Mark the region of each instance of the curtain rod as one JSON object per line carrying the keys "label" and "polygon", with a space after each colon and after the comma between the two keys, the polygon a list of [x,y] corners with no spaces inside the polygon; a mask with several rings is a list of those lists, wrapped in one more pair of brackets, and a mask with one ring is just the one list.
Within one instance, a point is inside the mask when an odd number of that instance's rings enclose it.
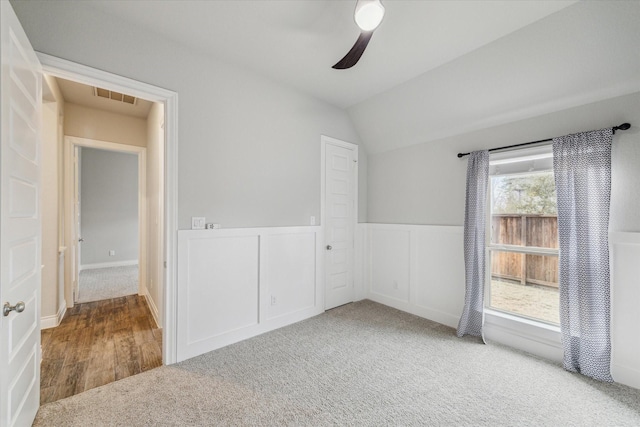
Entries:
{"label": "curtain rod", "polygon": [[[517,144],[506,146],[494,148],[487,150],[490,152],[494,151],[507,149],[534,144],[551,141],[554,139],[552,138],[546,139]],[[628,123],[624,123],[620,125],[611,128],[614,135],[616,130],[627,130],[632,126]],[[457,156],[459,158],[472,154],[470,153],[458,153]]]}

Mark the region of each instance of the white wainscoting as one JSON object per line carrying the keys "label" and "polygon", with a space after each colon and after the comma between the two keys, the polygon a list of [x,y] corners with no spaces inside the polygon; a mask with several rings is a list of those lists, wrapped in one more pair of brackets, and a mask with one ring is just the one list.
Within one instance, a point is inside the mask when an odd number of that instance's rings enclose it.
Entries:
{"label": "white wainscoting", "polygon": [[[448,226],[379,224],[360,224],[356,247],[362,247],[363,255],[355,270],[362,269],[364,297],[372,300],[456,328],[462,310],[464,299],[463,227]],[[640,334],[637,329],[640,324],[640,233],[622,232],[611,232],[610,239],[612,299],[611,300],[612,374],[616,382],[640,388]],[[562,348],[559,328],[552,326],[541,327],[523,319],[488,310],[485,316],[484,332],[487,339],[517,348],[556,361],[562,361]]]}
{"label": "white wainscoting", "polygon": [[611,264],[611,281],[612,285],[611,296],[612,375],[615,381],[640,389],[640,334],[639,330],[640,322],[640,233],[626,232],[612,232],[609,237]]}
{"label": "white wainscoting", "polygon": [[457,226],[407,225],[387,224],[360,224],[364,229],[364,284],[366,298],[456,328],[463,307],[464,293],[463,227]]}
{"label": "white wainscoting", "polygon": [[177,360],[181,361],[233,343],[322,313],[324,309],[323,269],[321,227],[317,226],[291,227],[201,230],[182,230],[178,232],[178,261]]}
{"label": "white wainscoting", "polygon": [[[380,303],[456,328],[463,308],[465,291],[463,234],[465,229],[461,226],[375,224],[361,224],[365,229],[365,286],[367,298]],[[559,329],[553,326],[540,328],[525,320],[495,312],[487,312],[485,318],[484,334],[487,339],[555,360],[562,360]]]}

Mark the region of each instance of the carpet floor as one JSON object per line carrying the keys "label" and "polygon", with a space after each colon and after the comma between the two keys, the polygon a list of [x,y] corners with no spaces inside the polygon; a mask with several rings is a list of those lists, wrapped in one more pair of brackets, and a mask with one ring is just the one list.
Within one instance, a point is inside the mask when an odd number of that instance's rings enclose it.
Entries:
{"label": "carpet floor", "polygon": [[79,273],[79,294],[76,303],[83,303],[116,298],[137,294],[138,292],[138,265],[132,266],[114,267],[84,270]]}
{"label": "carpet floor", "polygon": [[41,407],[34,426],[175,426],[230,425],[395,425],[468,426],[640,426],[640,390],[617,384],[604,384],[563,370],[559,365],[495,344],[483,345],[472,339],[458,339],[451,328],[368,301],[363,301],[337,308],[302,322],[169,366],[160,367]]}

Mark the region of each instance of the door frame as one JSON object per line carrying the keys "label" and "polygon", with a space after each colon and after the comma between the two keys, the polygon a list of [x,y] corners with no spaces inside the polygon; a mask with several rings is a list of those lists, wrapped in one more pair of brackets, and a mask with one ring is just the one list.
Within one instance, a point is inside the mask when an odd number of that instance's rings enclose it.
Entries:
{"label": "door frame", "polygon": [[[99,149],[136,155],[138,171],[138,237],[139,241],[138,260],[139,269],[138,288],[138,295],[146,295],[147,271],[142,267],[147,265],[147,230],[148,224],[146,200],[146,148],[142,147],[64,135],[64,166],[64,174],[65,224],[66,236],[72,244],[79,246],[75,256],[76,268],[72,273],[77,276],[73,279],[79,280],[79,274],[80,246],[77,241],[80,236],[76,221],[75,202],[77,183],[81,182],[81,177],[74,174],[69,166],[73,164],[77,148],[82,147]],[[75,302],[72,283],[65,282],[65,298],[68,308],[72,308]],[[79,168],[74,165],[75,170]]]}
{"label": "door frame", "polygon": [[[358,193],[359,159],[359,146],[355,144],[324,135],[321,135],[321,194],[320,221],[322,232],[322,248],[326,248],[325,208],[326,210],[326,149],[327,145],[332,145],[351,150],[354,152],[355,166],[353,169],[353,195],[354,199],[353,216],[353,256],[351,260],[353,287],[353,300],[356,296],[355,275],[355,257],[356,259],[355,248],[356,232],[358,220],[358,205],[359,197]],[[326,279],[327,271],[326,254],[325,250],[325,255],[322,259],[324,268],[323,281],[325,300],[325,308],[326,306],[327,281]]]}
{"label": "door frame", "polygon": [[164,152],[165,156],[164,179],[165,184],[164,193],[164,249],[166,254],[163,287],[163,297],[164,313],[162,321],[163,335],[163,363],[167,365],[177,363],[177,342],[176,338],[177,306],[177,260],[178,174],[178,94],[172,91],[66,60],[42,53],[36,52],[44,73],[52,76],[75,81],[86,85],[97,86],[164,104],[164,123],[165,141]]}

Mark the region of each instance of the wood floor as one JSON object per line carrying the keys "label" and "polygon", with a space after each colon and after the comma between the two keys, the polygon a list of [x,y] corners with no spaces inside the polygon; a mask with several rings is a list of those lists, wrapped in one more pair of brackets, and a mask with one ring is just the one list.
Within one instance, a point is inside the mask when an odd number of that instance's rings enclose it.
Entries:
{"label": "wood floor", "polygon": [[133,295],[124,297],[100,301],[77,304],[67,312],[59,327],[42,330],[42,342],[43,358],[41,366],[41,404],[55,401],[162,365],[162,334],[155,324],[144,297]]}

